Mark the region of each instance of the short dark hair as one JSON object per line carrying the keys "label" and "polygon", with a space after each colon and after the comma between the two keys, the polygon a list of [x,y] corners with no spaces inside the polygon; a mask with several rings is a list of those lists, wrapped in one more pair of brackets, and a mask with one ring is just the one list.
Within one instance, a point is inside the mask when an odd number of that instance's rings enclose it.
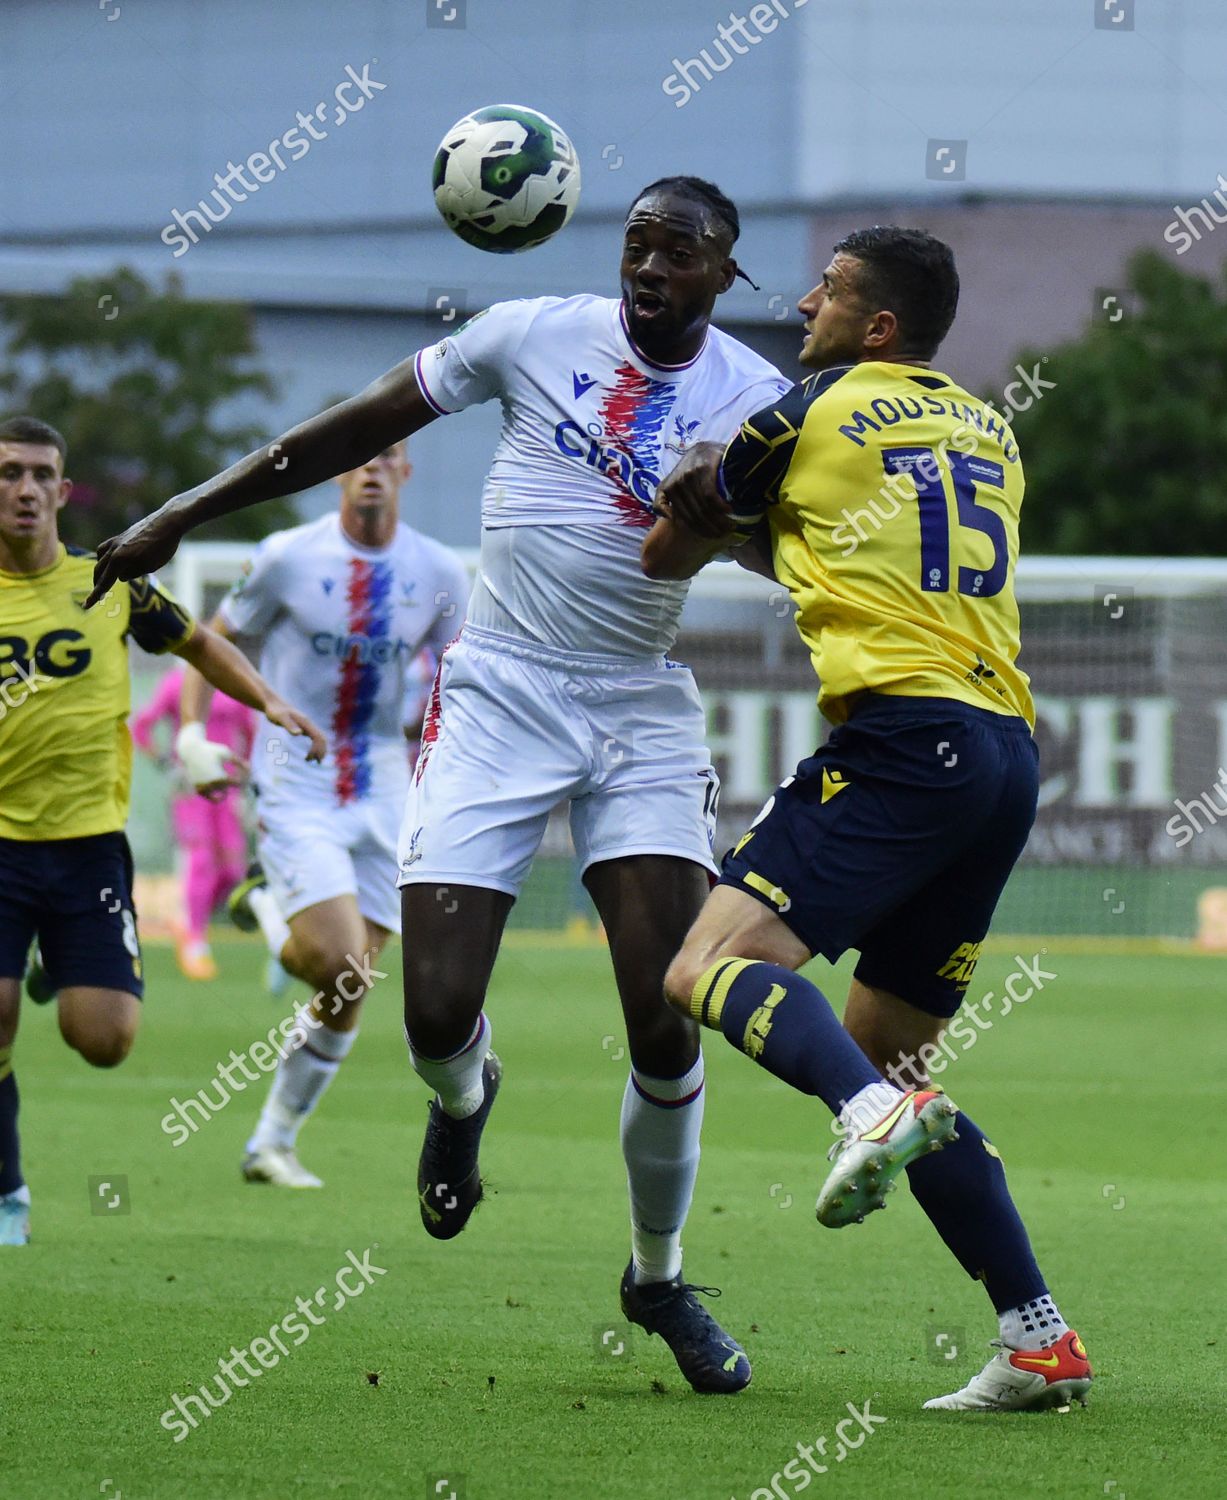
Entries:
{"label": "short dark hair", "polygon": [[631,208],[647,195],[655,191],[669,192],[705,205],[723,225],[729,238],[730,250],[740,236],[740,216],[735,204],[712,182],[694,176],[676,175],[659,179],[651,183],[639,192],[631,204]]}
{"label": "short dark hair", "polygon": [[947,244],[923,231],[889,226],[874,226],[848,234],[834,246],[834,251],[856,258],[863,266],[858,288],[864,301],[875,310],[889,309],[896,315],[906,352],[913,357],[928,358],[935,354],[955,319],[959,294],[959,281],[952,250]]}
{"label": "short dark hair", "polygon": [[67,445],[63,436],[57,429],[38,419],[27,415],[17,415],[0,421],[0,441],[56,447],[60,455],[62,463],[66,461]]}

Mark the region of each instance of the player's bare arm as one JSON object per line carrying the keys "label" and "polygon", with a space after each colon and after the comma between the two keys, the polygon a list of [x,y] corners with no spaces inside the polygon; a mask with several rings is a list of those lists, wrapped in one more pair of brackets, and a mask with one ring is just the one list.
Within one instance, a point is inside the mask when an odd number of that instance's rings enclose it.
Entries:
{"label": "player's bare arm", "polygon": [[262,713],[266,719],[294,736],[305,736],[311,741],[307,760],[321,762],[327,751],[326,739],[317,725],[276,695],[235,644],[220,631],[200,623],[192,635],[175,650],[188,666],[181,705],[181,729],[176,747],[193,782],[202,793],[220,795],[227,786],[237,784],[236,778],[225,773],[225,763],[241,764],[228,747],[213,744],[204,738],[203,725],[212,687]]}
{"label": "player's bare arm", "polygon": [[678,580],[691,578],[728,545],[726,541],[714,540],[696,534],[683,524],[670,517],[660,517],[644,539],[640,562],[644,573],[649,578],[660,580]]}
{"label": "player's bare arm", "polygon": [[[179,704],[180,724],[196,723],[203,724],[207,722],[215,686],[192,662],[185,662],[185,669]],[[209,621],[207,629],[229,642],[234,642],[235,636],[219,611]],[[206,627],[198,624],[197,631]]]}
{"label": "player's bare arm", "polygon": [[356,395],[295,426],[271,444],[254,451],[205,483],[168,500],[156,511],[99,545],[92,592],[85,607],[92,607],[115,582],[129,580],[163,566],[173,556],[183,536],[205,522],[263,502],[305,490],[351,470],[433,421],[437,414],[422,395],[411,357],[392,368]]}

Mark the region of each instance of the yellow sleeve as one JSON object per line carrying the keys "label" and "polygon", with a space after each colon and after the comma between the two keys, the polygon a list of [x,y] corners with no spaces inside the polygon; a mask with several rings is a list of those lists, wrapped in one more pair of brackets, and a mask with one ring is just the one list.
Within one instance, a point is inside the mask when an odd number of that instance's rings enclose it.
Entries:
{"label": "yellow sleeve", "polygon": [[739,531],[747,534],[779,499],[780,488],[789,469],[806,416],[813,401],[851,367],[839,367],[810,377],[795,385],[778,400],[747,419],[724,453],[719,472],[719,483]]}

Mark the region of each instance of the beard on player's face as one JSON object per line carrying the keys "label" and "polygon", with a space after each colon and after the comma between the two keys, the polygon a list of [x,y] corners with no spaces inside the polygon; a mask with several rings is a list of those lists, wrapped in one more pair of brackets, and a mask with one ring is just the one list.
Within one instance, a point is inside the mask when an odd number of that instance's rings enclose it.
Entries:
{"label": "beard on player's face", "polygon": [[867,308],[855,304],[821,301],[807,319],[805,336],[799,358],[802,365],[811,370],[821,370],[858,362],[865,356],[865,337],[871,321]]}
{"label": "beard on player's face", "polygon": [[624,302],[627,324],[636,345],[647,352],[665,352],[710,322],[712,303],[707,297],[688,297],[685,301],[672,300],[667,293],[644,295],[639,304],[624,284]]}
{"label": "beard on player's face", "polygon": [[858,362],[865,354],[865,338],[871,319],[871,310],[859,283],[857,261],[840,253],[824,270],[822,282],[802,298],[798,306],[806,320],[805,333],[799,357],[800,363],[808,369],[821,370]]}
{"label": "beard on player's face", "polygon": [[863,349],[861,340],[854,332],[838,327],[820,328],[807,336],[800,357],[800,364],[811,370],[823,370],[858,362],[862,356]]}
{"label": "beard on player's face", "polygon": [[723,247],[708,231],[705,211],[690,202],[655,195],[634,206],[626,226],[620,271],[621,289],[627,324],[637,345],[650,351],[665,351],[707,325],[717,297],[729,280],[725,267],[729,261]]}

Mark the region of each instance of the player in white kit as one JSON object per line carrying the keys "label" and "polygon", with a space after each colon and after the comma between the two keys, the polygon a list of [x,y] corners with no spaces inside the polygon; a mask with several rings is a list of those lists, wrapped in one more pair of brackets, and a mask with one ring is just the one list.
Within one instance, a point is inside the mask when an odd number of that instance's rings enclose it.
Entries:
{"label": "player in white kit", "polygon": [[400,840],[406,1029],[416,1070],[435,1091],[417,1177],[423,1224],[438,1239],[460,1233],[482,1193],[477,1147],[502,1075],[482,1005],[507,916],[556,803],[567,801],[584,880],[606,929],[632,1057],[620,1128],[631,1197],[632,1256],[620,1286],[624,1314],[665,1339],[692,1387],[732,1393],[750,1382],[750,1362],[682,1281],[680,1238],[697,1174],[704,1074],[696,1027],[663,1002],[662,976],[708,892],[717,784],[704,743],[704,719],[690,671],[664,659],[675,635],[686,586],[645,579],[638,558],[656,487],[691,442],[730,439],[744,418],[790,386],[769,363],[709,324],[716,300],[736,277],[737,210],[715,187],[695,178],[665,178],[634,201],[623,232],[620,297],[543,298],[499,304],[344,403],[289,432],[276,447],[290,461],[282,473],[257,453],[100,548],[99,586],[162,563],[188,529],[207,519],[314,482],[437,417],[489,399],[501,401],[504,431],[483,494],[482,555],[468,623],[442,662]]}
{"label": "player in white kit", "polygon": [[[399,490],[412,471],[401,442],[340,477],[340,511],[265,538],[215,618],[214,629],[256,647],[264,673],[326,725],[330,750],[323,764],[311,764],[290,738],[262,720],[258,726],[250,771],[258,817],[259,865],[231,899],[231,911],[241,927],[261,926],[274,958],[318,993],[313,1003],[302,1007],[248,1148],[242,1171],[248,1180],[293,1187],[322,1185],[296,1158],[296,1136],[355,1041],[362,1002],[384,943],[400,927],[395,840],[409,783],[408,709],[415,714],[422,648],[439,655],[462,623],[469,583],[457,554],[398,520]],[[203,716],[206,690],[197,673],[186,692],[190,712]]]}

